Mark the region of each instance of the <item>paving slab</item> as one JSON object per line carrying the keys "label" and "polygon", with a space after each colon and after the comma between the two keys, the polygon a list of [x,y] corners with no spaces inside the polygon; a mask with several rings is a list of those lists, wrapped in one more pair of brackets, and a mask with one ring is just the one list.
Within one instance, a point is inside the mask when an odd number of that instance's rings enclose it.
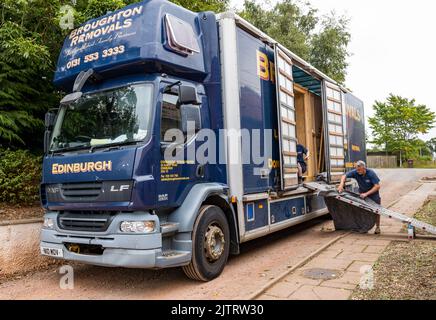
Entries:
{"label": "paving slab", "polygon": [[316,286],[318,285],[323,281],[319,279],[314,279],[308,278],[303,275],[304,271],[300,274],[293,274],[286,277],[285,277],[283,281],[291,286],[296,285],[294,286],[310,285],[314,285]]}
{"label": "paving slab", "polygon": [[363,244],[379,246],[386,246],[390,244],[391,240],[384,240],[372,239],[368,238],[366,239],[360,239],[356,240],[356,244]]}
{"label": "paving slab", "polygon": [[258,299],[261,300],[281,300],[279,299],[278,298],[278,297],[273,296],[266,294],[261,295]]}
{"label": "paving slab", "polygon": [[367,253],[373,253],[380,254],[386,249],[387,245],[370,245],[362,252]]}
{"label": "paving slab", "polygon": [[279,282],[271,288],[266,291],[265,294],[276,297],[282,299],[289,297],[289,296],[303,285],[304,284],[293,283],[283,282]]}
{"label": "paving slab", "polygon": [[331,258],[333,259],[325,258],[315,258],[304,266],[303,265],[302,270],[305,270],[315,268],[320,268],[336,270],[346,270],[350,265],[353,261],[352,259],[347,260],[345,259],[341,259]]}
{"label": "paving slab", "polygon": [[366,261],[353,261],[353,262],[346,270],[346,271],[355,272],[360,272],[361,268],[364,266],[372,266],[372,263],[370,263]]}
{"label": "paving slab", "polygon": [[340,244],[335,244],[330,247],[330,250],[338,250],[342,252],[363,252],[367,246],[366,244],[360,244],[355,243],[347,245],[339,243]]}
{"label": "paving slab", "polygon": [[321,287],[335,288],[339,289],[354,290],[356,286],[355,284],[351,284],[336,282],[329,281],[325,281],[320,284]]}
{"label": "paving slab", "polygon": [[320,286],[316,286],[313,290],[320,300],[346,300],[351,295],[352,291],[352,290],[333,288],[324,287]]}
{"label": "paving slab", "polygon": [[324,251],[317,257],[321,258],[325,258],[329,259],[334,258],[343,252],[342,250],[331,250],[329,249]]}
{"label": "paving slab", "polygon": [[314,289],[318,286],[308,285],[304,285],[291,295],[290,295],[288,299],[293,300],[319,300],[320,298],[314,291]]}
{"label": "paving slab", "polygon": [[343,252],[333,259],[338,260],[343,260],[350,261],[350,260],[354,261],[358,260],[359,261],[374,262],[378,260],[379,254],[374,253],[354,252]]}

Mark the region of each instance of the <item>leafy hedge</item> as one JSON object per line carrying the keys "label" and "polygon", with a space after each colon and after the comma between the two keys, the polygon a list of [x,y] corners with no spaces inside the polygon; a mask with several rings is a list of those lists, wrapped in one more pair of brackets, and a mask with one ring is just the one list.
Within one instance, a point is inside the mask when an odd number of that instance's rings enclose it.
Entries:
{"label": "leafy hedge", "polygon": [[18,151],[4,150],[0,150],[0,202],[13,204],[26,205],[32,205],[38,202],[39,198],[39,184],[41,179],[42,165],[42,161],[41,157],[33,155],[26,150],[16,150]]}

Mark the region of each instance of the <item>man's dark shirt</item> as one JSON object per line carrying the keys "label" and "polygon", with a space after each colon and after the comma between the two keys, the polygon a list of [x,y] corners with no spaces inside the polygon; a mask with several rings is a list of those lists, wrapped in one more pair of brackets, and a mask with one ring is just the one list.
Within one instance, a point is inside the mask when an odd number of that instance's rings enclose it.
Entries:
{"label": "man's dark shirt", "polygon": [[303,145],[299,144],[297,146],[297,159],[298,163],[303,164],[305,164],[304,155],[307,155],[308,151]]}
{"label": "man's dark shirt", "polygon": [[[357,170],[353,170],[347,173],[346,176],[348,178],[354,178],[357,182],[359,186],[359,192],[361,193],[365,193],[369,191],[376,185],[380,183],[380,180],[377,175],[374,171],[370,169],[366,169],[366,173],[367,174],[363,175],[358,174]],[[381,200],[380,195],[378,190],[377,192],[368,197],[377,203],[380,203]]]}

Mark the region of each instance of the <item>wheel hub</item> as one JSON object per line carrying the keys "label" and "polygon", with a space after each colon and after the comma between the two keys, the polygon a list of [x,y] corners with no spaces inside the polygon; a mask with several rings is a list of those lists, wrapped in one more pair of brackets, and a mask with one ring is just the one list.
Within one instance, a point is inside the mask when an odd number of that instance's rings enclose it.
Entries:
{"label": "wheel hub", "polygon": [[207,259],[212,262],[218,260],[222,255],[224,251],[225,247],[225,239],[224,234],[221,228],[215,225],[209,225],[209,226],[205,235],[205,246],[204,246]]}

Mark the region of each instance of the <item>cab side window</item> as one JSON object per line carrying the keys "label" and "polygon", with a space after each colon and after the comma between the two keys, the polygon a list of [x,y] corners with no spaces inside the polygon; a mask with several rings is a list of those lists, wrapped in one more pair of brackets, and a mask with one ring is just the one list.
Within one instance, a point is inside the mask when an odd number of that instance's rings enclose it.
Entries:
{"label": "cab side window", "polygon": [[182,126],[182,121],[181,110],[177,107],[178,95],[165,93],[163,96],[162,109],[161,115],[162,113],[161,120],[161,142],[173,142],[171,141],[165,141],[165,134],[168,130],[173,129],[177,129],[181,130]]}

